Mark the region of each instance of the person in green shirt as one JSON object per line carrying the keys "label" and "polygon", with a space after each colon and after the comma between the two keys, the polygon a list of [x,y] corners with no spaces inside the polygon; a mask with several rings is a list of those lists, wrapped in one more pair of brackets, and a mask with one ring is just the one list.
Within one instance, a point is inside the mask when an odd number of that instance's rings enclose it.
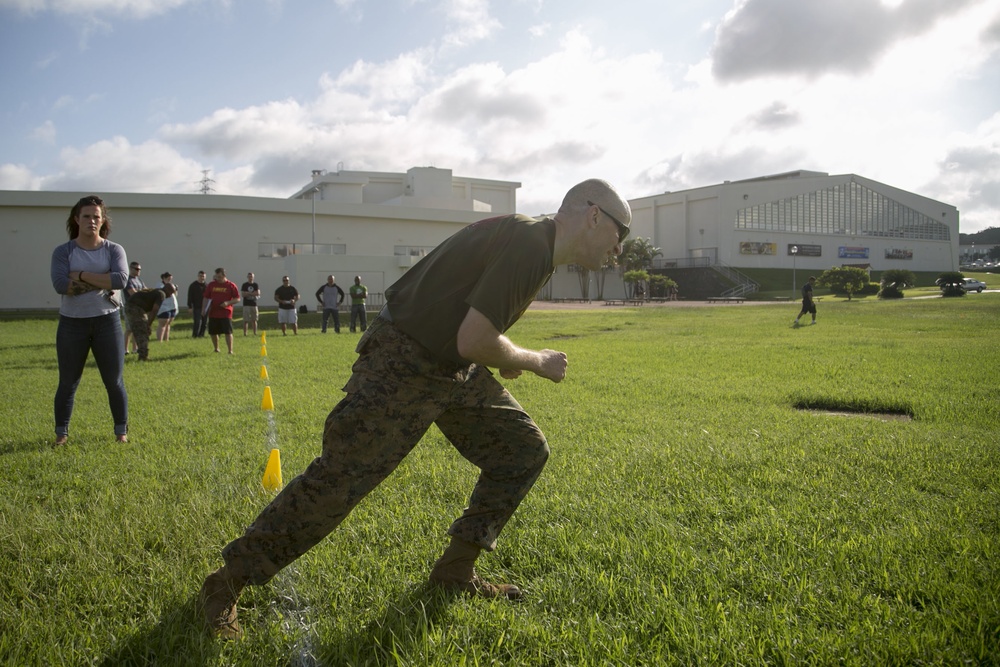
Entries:
{"label": "person in green shirt", "polygon": [[482,550],[494,551],[500,533],[542,471],[550,451],[544,434],[498,379],[514,380],[526,371],[558,383],[567,376],[567,355],[559,350],[522,348],[506,336],[558,265],[578,264],[595,271],[621,252],[631,219],[630,205],[605,181],[592,179],[571,187],[554,217],[537,219],[515,214],[486,219],[462,229],[432,251],[386,290],[386,304],[357,344],[357,358],[343,398],[325,420],[322,454],[290,482],[237,539],[223,548],[224,565],[207,577],[197,599],[210,633],[222,638],[241,636],[236,604],[245,585],[262,585],[332,532],[358,503],[397,467],[434,423],[459,452],[482,471],[466,507],[448,530],[451,540],[428,577],[433,585],[484,597],[516,599],[523,595],[516,585],[486,582],[473,567]]}
{"label": "person in green shirt", "polygon": [[367,316],[366,309],[367,287],[361,284],[361,276],[355,276],[353,285],[349,288],[349,295],[351,299],[351,307],[350,330],[352,333],[356,331],[356,324],[360,321],[361,332],[365,332],[367,328]]}

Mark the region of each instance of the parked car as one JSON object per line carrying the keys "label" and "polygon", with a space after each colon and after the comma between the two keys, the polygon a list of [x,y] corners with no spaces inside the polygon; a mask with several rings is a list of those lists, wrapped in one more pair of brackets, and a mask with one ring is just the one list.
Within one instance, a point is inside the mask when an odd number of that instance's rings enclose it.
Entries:
{"label": "parked car", "polygon": [[966,292],[975,291],[980,294],[988,286],[983,282],[973,278],[965,278],[963,282],[963,287]]}

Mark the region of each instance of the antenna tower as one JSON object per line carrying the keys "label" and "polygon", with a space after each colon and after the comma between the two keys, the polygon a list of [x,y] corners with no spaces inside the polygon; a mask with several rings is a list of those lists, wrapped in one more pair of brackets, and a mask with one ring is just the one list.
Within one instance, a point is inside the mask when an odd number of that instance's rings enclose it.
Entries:
{"label": "antenna tower", "polygon": [[208,194],[216,190],[210,185],[216,182],[208,176],[211,170],[205,169],[207,170],[202,170],[203,178],[199,181],[200,187],[200,194]]}

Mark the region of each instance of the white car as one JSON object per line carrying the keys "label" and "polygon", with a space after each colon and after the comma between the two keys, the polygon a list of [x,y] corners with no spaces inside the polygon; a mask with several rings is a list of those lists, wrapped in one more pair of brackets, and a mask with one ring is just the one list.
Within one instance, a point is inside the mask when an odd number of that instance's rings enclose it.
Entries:
{"label": "white car", "polygon": [[977,291],[975,292],[980,293],[987,288],[986,283],[973,278],[965,278],[963,282],[963,287],[966,292]]}

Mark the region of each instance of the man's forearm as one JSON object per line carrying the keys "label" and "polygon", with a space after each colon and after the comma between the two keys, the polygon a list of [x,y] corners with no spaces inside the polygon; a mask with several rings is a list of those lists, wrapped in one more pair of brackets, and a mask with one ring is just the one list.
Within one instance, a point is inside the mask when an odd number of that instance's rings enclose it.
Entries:
{"label": "man's forearm", "polygon": [[499,332],[485,316],[471,307],[458,331],[457,344],[459,355],[474,363],[504,371],[527,371],[556,382],[561,381],[565,376],[567,361],[566,355],[561,352],[547,349],[538,351],[526,349],[516,345],[508,338]]}

